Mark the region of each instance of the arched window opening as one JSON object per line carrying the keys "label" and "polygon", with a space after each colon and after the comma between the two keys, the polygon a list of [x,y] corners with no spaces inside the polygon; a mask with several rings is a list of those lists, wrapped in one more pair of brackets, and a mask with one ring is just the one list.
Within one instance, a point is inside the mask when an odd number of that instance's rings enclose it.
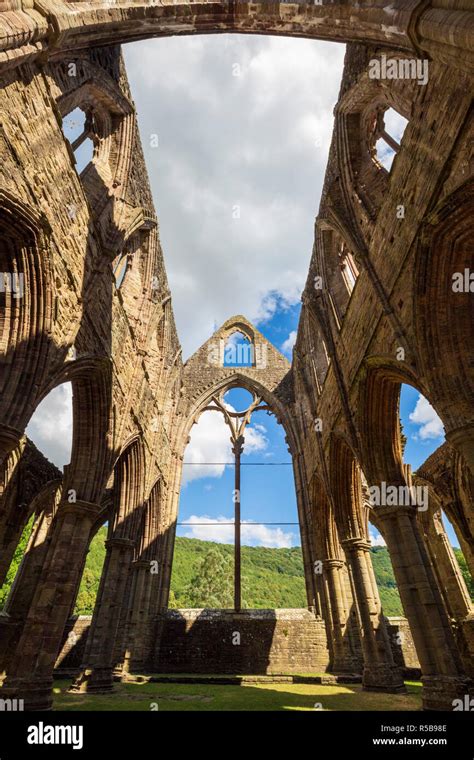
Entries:
{"label": "arched window opening", "polygon": [[[5,543],[0,554],[0,580],[5,579],[0,592],[0,607],[10,602],[10,593],[24,557],[31,548],[35,563],[39,563],[38,557],[42,554],[48,526],[57,506],[57,488],[49,489],[49,484],[60,483],[60,471],[70,462],[72,443],[72,388],[70,383],[64,383],[51,391],[36,408],[25,431],[28,440],[18,463],[18,471],[12,477],[10,500],[7,495],[5,506],[10,515]],[[39,574],[40,563],[33,574]]]}
{"label": "arched window opening", "polygon": [[[241,486],[242,490],[242,594],[252,608],[305,608],[308,603],[305,582],[299,520],[292,462],[285,431],[270,409],[260,409],[252,415],[255,443],[247,434],[244,449]],[[252,444],[246,453],[248,443]]]}
{"label": "arched window opening", "polygon": [[106,554],[106,544],[108,529],[108,523],[105,521],[92,538],[89,548],[76,599],[74,611],[74,615],[92,616],[94,609]]}
{"label": "arched window opening", "polygon": [[245,389],[238,387],[222,392],[214,397],[193,427],[185,455],[177,532],[171,580],[169,607],[252,608],[303,607],[307,605],[292,466],[283,429],[271,413],[267,405]]}
{"label": "arched window opening", "polygon": [[441,523],[448,538],[463,580],[472,603],[474,603],[474,579],[461,547],[458,528],[449,519],[445,512],[441,509]]}
{"label": "arched window opening", "polygon": [[0,576],[3,582],[0,592],[0,609],[14,618],[23,618],[27,613],[34,596],[48,548],[48,536],[61,496],[61,480],[59,471],[45,459],[29,440],[24,450],[19,465],[13,504],[14,509],[0,557]]}
{"label": "arched window opening", "polygon": [[76,168],[80,175],[94,158],[95,146],[98,141],[94,115],[93,111],[89,106],[87,110],[77,107],[63,118],[63,131],[64,135],[69,142],[73,151],[76,162]]}
{"label": "arched window opening", "polygon": [[339,263],[343,278],[349,293],[351,293],[353,289],[359,273],[355,260],[350,250],[342,240],[341,240],[338,252]]}
{"label": "arched window opening", "polygon": [[24,527],[19,541],[15,550],[3,584],[0,588],[0,613],[5,607],[19,569],[22,560],[27,549],[31,534],[33,530],[35,516],[33,513]]}
{"label": "arched window opening", "polygon": [[62,644],[55,666],[57,670],[69,671],[78,669],[82,663],[91,621],[98,595],[99,586],[105,562],[106,550],[106,542],[109,524],[105,523],[100,526],[95,525],[83,567],[73,609],[65,628]]}
{"label": "arched window opening", "polygon": [[129,256],[128,252],[123,252],[113,261],[112,266],[115,282],[115,287],[118,291],[121,288],[124,282],[127,271],[129,267]]}
{"label": "arched window opening", "polygon": [[441,420],[426,398],[416,388],[402,383],[400,390],[400,408],[399,406],[401,439],[404,464],[409,464],[415,473],[418,468],[444,441],[444,428]]}
{"label": "arched window opening", "polygon": [[374,139],[377,161],[390,173],[395,156],[399,152],[403,135],[408,122],[408,120],[391,107],[385,110],[379,110],[377,114],[374,131]]}
{"label": "arched window opening", "polygon": [[384,539],[371,520],[369,520],[369,535],[371,546],[371,555],[373,568],[382,607],[384,614],[389,617],[397,617],[404,616],[404,611],[397,586],[390,555]]}
{"label": "arched window opening", "polygon": [[[451,522],[439,507],[442,502],[442,494],[437,494],[435,482],[432,492],[430,484],[422,482],[416,485],[417,493],[416,497],[422,510],[421,521],[428,547],[443,593],[447,594],[448,605],[454,605],[451,611],[455,618],[464,603],[469,609],[473,588],[471,575],[460,545],[459,537]],[[423,464],[444,442],[444,428],[441,420],[426,398],[411,386],[402,385],[400,395],[400,418],[404,464],[409,464],[415,473]],[[462,614],[468,614],[464,608]]]}
{"label": "arched window opening", "polygon": [[73,423],[72,400],[72,388],[71,383],[63,383],[55,388],[44,398],[35,411],[26,429],[26,434],[43,454],[49,460],[60,469],[70,462],[72,445]]}
{"label": "arched window opening", "polygon": [[224,350],[223,367],[251,367],[255,365],[255,352],[254,343],[240,331],[237,330],[229,335],[225,343]]}
{"label": "arched window opening", "polygon": [[232,608],[234,597],[233,577],[234,573],[234,514],[232,496],[234,477],[233,456],[228,427],[222,414],[205,410],[191,430],[189,443],[185,451],[177,530],[173,554],[169,601],[169,608]]}

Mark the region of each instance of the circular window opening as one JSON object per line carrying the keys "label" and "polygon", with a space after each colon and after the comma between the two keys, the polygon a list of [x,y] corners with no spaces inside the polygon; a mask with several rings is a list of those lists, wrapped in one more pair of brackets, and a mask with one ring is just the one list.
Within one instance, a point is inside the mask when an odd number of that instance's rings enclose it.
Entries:
{"label": "circular window opening", "polygon": [[237,387],[239,388],[232,388],[225,393],[223,397],[223,401],[226,407],[232,407],[232,411],[242,412],[246,411],[250,407],[254,400],[253,394],[243,388]]}

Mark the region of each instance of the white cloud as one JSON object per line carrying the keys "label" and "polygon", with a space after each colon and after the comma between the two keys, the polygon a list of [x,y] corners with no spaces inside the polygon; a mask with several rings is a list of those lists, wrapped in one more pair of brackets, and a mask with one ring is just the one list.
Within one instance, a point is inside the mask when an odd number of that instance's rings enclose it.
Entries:
{"label": "white cloud", "polygon": [[[186,463],[183,468],[183,485],[191,481],[207,477],[218,478],[224,473],[225,463],[233,464],[234,458],[231,450],[230,431],[220,412],[209,411],[203,413],[196,424],[192,429],[189,443],[186,449],[184,461]],[[265,435],[266,430],[263,425],[255,424],[246,428],[245,433],[244,455],[265,450],[268,446],[268,440]],[[225,404],[230,411],[236,411],[231,405]]]}
{"label": "white cloud", "polygon": [[371,530],[369,530],[369,532],[370,542],[371,546],[386,546],[386,543],[384,539],[380,533],[375,529]]}
{"label": "white cloud", "polygon": [[394,108],[389,108],[384,115],[385,126],[387,131],[397,142],[401,142],[405,129],[408,123],[408,120],[400,114]]}
{"label": "white cloud", "polygon": [[[333,109],[339,89],[345,46],[312,40],[238,35],[209,35],[142,41],[123,46],[155,201],[175,314],[185,357],[207,340],[215,323],[222,324],[230,315],[242,313],[255,322],[266,321],[278,309],[298,302],[304,285],[313,244],[314,226],[333,124]],[[159,135],[159,148],[151,148],[150,135]],[[233,206],[240,206],[240,219],[233,218]],[[236,62],[240,67],[240,76],[233,76]]]}
{"label": "white cloud", "polygon": [[72,427],[73,423],[72,410],[72,387],[70,383],[64,383],[51,391],[45,399],[39,404],[26,429],[26,434],[46,457],[61,469],[64,465],[69,463],[72,443]]}
{"label": "white cloud", "polygon": [[[196,523],[186,526],[186,531],[183,535],[188,538],[193,538],[220,543],[234,543],[234,523],[233,518],[224,516],[212,517],[205,515],[193,515],[186,519],[186,523]],[[297,545],[294,534],[285,532],[280,528],[271,528],[267,526],[254,524],[250,521],[242,521],[241,528],[241,538],[243,545],[260,546],[271,548],[287,548]]]}
{"label": "white cloud", "polygon": [[[435,439],[444,437],[444,427],[441,420],[433,408],[429,403],[426,398],[420,394],[418,398],[414,411],[409,416],[409,420],[416,425],[420,426],[419,428],[419,438],[423,440]],[[416,439],[418,436],[412,436]]]}
{"label": "white cloud", "polygon": [[266,430],[263,425],[256,424],[246,427],[244,436],[245,440],[243,455],[248,455],[257,451],[265,451],[268,445],[268,441],[265,435]]}
{"label": "white cloud", "polygon": [[297,331],[295,330],[290,332],[288,337],[283,343],[281,347],[283,353],[287,354],[291,356],[292,350],[294,346],[296,341]]}

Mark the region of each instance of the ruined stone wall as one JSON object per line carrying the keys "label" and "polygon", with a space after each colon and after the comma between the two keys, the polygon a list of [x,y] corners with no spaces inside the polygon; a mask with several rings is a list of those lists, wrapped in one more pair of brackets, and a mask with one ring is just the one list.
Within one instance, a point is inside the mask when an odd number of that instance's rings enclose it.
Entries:
{"label": "ruined stone wall", "polygon": [[[27,703],[44,710],[51,704],[50,677],[78,585],[90,539],[99,522],[112,516],[114,530],[107,547],[106,569],[92,626],[84,682],[97,671],[96,689],[107,688],[126,643],[146,658],[140,620],[151,622],[167,600],[183,452],[191,425],[214,392],[241,381],[271,404],[285,427],[294,464],[309,604],[323,610],[332,666],[346,670],[363,657],[365,686],[399,688],[368,553],[366,487],[384,481],[404,486],[412,479],[402,460],[398,415],[399,385],[407,382],[420,390],[442,418],[448,443],[457,451],[450,470],[455,481],[453,507],[466,547],[472,547],[474,440],[472,358],[469,349],[474,343],[471,288],[453,296],[452,275],[472,267],[473,180],[471,159],[473,66],[472,11],[470,0],[445,0],[422,5],[403,0],[388,8],[386,2],[290,3],[135,2],[110,8],[110,2],[48,4],[47,10],[7,0],[0,13],[0,220],[2,235],[0,270],[24,275],[28,299],[5,297],[0,398],[0,511],[5,505],[5,489],[21,458],[24,429],[41,400],[62,381],[73,384],[73,454],[63,478],[63,493],[48,535],[48,559],[32,568],[49,594],[35,594],[23,611],[6,682],[13,695],[20,682]],[[183,367],[133,103],[117,43],[149,36],[220,31],[285,34],[349,42],[334,130],[292,366],[275,352],[262,374],[258,365],[243,373],[209,366],[207,344]],[[467,691],[465,660],[473,657],[466,639],[461,659],[440,588],[412,510],[378,510],[377,522],[389,548],[399,589],[424,673],[425,706],[439,710]],[[62,134],[62,119],[79,106],[87,110],[95,147],[92,162],[78,175],[71,146]],[[375,146],[390,106],[409,121],[390,173],[377,160]],[[372,61],[389,55],[396,61],[412,56],[430,63],[426,83],[407,78],[372,78]],[[151,591],[144,578],[151,556],[160,557],[160,587]],[[113,267],[125,256],[129,267],[122,287],[116,287]],[[359,273],[352,289],[342,274],[349,254]],[[444,478],[432,462],[424,474],[433,487]],[[262,641],[271,650],[267,620]],[[119,633],[115,642],[107,630],[112,624]],[[201,627],[197,620],[190,631],[191,640]],[[107,666],[100,660],[111,642]],[[319,559],[324,572],[313,571]]]}
{"label": "ruined stone wall", "polygon": [[[40,272],[24,272],[33,307],[40,290],[46,297],[37,310],[43,321],[35,325],[42,341],[34,347],[35,333],[23,336],[40,359],[35,368],[35,375],[27,374],[34,386],[24,387],[25,366],[21,367],[19,347],[11,347],[16,376],[9,377],[12,396],[6,391],[4,421],[21,433],[37,405],[53,386],[70,379],[76,387],[74,442],[79,447],[79,420],[89,428],[89,444],[92,436],[108,436],[99,444],[108,448],[99,458],[105,467],[95,476],[104,483],[118,454],[130,436],[139,432],[146,449],[146,486],[149,490],[160,474],[167,480],[171,454],[169,441],[172,413],[165,416],[163,390],[181,373],[179,347],[172,311],[163,305],[170,300],[156,220],[127,79],[117,47],[99,51],[83,52],[78,58],[41,67],[32,64],[3,76],[0,103],[2,118],[0,181],[4,200],[11,213],[26,213],[40,249],[34,252]],[[98,128],[94,159],[79,178],[71,148],[61,129],[62,118],[77,107],[96,107]],[[96,420],[91,419],[91,410],[79,399],[82,375],[87,368],[98,376],[96,385],[105,382],[104,398],[96,396]],[[112,266],[123,250],[129,257],[128,270],[122,286],[116,290]],[[14,121],[6,115],[15,112]],[[18,401],[10,403],[14,393]]]}
{"label": "ruined stone wall", "polygon": [[[385,80],[370,77],[372,63],[388,53],[376,47],[352,45],[347,48],[343,80],[335,114],[334,132],[320,208],[315,227],[315,239],[292,364],[295,393],[294,418],[299,426],[305,483],[311,484],[307,506],[316,535],[314,559],[323,561],[323,587],[333,593],[329,609],[340,619],[345,597],[334,577],[340,562],[348,564],[365,641],[384,637],[380,606],[368,560],[368,519],[375,521],[388,546],[402,600],[422,669],[439,669],[444,652],[449,651],[451,671],[465,690],[472,667],[471,633],[463,618],[473,612],[458,568],[454,568],[452,554],[441,535],[442,565],[417,523],[417,508],[369,504],[366,488],[394,483],[406,490],[412,481],[411,469],[403,464],[399,419],[399,396],[402,383],[416,387],[435,409],[444,424],[447,440],[463,461],[456,467],[429,463],[424,474],[435,491],[437,479],[442,502],[450,509],[466,547],[472,546],[472,467],[474,462],[472,369],[462,347],[473,343],[472,295],[453,289],[454,276],[469,270],[470,253],[467,238],[472,232],[473,195],[472,164],[468,156],[473,134],[471,99],[473,80],[468,67],[458,74],[438,60],[426,62],[428,74],[424,85],[399,77]],[[389,107],[409,120],[389,172],[379,163],[375,149]],[[438,676],[426,687],[424,704],[438,709],[447,699],[448,683]],[[434,606],[430,606],[419,591],[411,594],[422,578],[433,594]],[[348,259],[355,263],[357,272],[353,286],[343,279]],[[446,599],[447,588],[456,590],[456,612],[452,600]],[[451,483],[447,490],[443,471],[443,467]],[[432,687],[433,698],[425,696]]]}
{"label": "ruined stone wall", "polygon": [[420,666],[415,647],[408,622],[405,617],[388,617],[388,629],[391,640],[392,648],[396,662],[403,668],[406,677],[419,677],[420,671]]}
{"label": "ruined stone wall", "polygon": [[[143,515],[159,482],[159,500],[154,499],[148,520],[153,525],[146,546],[157,553],[160,539],[166,532],[167,504],[177,462],[170,439],[179,392],[182,364],[155,215],[134,111],[119,48],[112,48],[92,50],[57,63],[25,63],[23,67],[1,73],[0,106],[0,209],[3,243],[0,249],[0,271],[22,274],[26,297],[15,300],[7,294],[5,302],[0,403],[0,458],[6,481],[18,464],[23,433],[36,407],[56,385],[70,381],[73,388],[73,437],[71,461],[62,478],[62,498],[50,527],[48,542],[31,548],[22,578],[23,593],[17,594],[7,621],[15,635],[1,641],[0,658],[3,665],[15,658],[14,673],[23,667],[30,678],[35,670],[31,662],[41,649],[43,665],[54,665],[67,618],[72,611],[89,544],[99,522],[117,521],[127,540],[126,561],[120,566],[127,575],[133,559],[143,549]],[[85,110],[94,143],[93,159],[78,175],[73,150],[62,130],[62,119],[78,108]],[[130,576],[124,584],[116,610],[125,617],[134,591]],[[35,592],[30,599],[26,591],[48,583],[51,571],[54,602]],[[41,632],[32,644],[27,614],[39,621]],[[120,287],[113,269],[123,257],[128,265]],[[6,502],[0,493],[0,522]],[[45,686],[44,699],[50,700],[49,686]],[[0,541],[9,540],[6,531],[1,531]],[[108,617],[107,599],[101,613]],[[130,513],[119,515],[120,505]],[[107,486],[112,497],[105,501]],[[55,557],[50,566],[48,552]]]}
{"label": "ruined stone wall", "polygon": [[280,673],[325,672],[329,664],[324,623],[307,610],[249,610],[239,614],[221,610],[171,610],[158,618],[156,648],[151,670],[155,672],[207,673],[210,669],[216,673],[233,674],[276,674]]}
{"label": "ruined stone wall", "polygon": [[[466,151],[472,135],[472,124],[469,118],[471,78],[467,72],[452,79],[448,68],[430,61],[428,85],[423,88],[410,81],[372,81],[367,76],[368,62],[382,53],[378,49],[348,47],[340,100],[336,107],[335,129],[321,204],[316,226],[317,242],[311,262],[295,354],[295,380],[301,386],[299,374],[307,369],[314,373],[315,349],[310,343],[309,331],[304,329],[307,313],[314,315],[313,330],[318,329],[328,351],[325,372],[320,379],[320,390],[313,390],[318,415],[323,421],[321,439],[327,463],[329,459],[330,438],[336,433],[346,437],[362,462],[381,447],[375,430],[371,431],[371,440],[364,439],[366,407],[362,393],[369,368],[385,368],[420,387],[434,404],[437,389],[430,387],[424,368],[436,346],[423,344],[418,326],[423,317],[422,283],[417,281],[417,271],[425,254],[419,249],[418,243],[422,229],[455,188],[464,186],[471,173]],[[325,294],[330,285],[328,271],[332,255],[325,237],[318,237],[319,231],[331,230],[347,243],[360,266],[360,273],[347,305],[343,318],[338,321],[331,316]],[[390,174],[371,158],[364,122],[370,112],[390,104],[410,120]],[[446,410],[436,406],[448,428],[463,427],[473,412],[467,406],[469,394],[464,390],[464,408],[458,410],[456,423],[448,408],[454,400],[444,397],[438,401]],[[321,467],[314,436],[308,434],[305,457],[308,482]],[[366,176],[364,188],[358,184],[357,176],[362,166],[362,158],[352,159],[365,150]],[[315,290],[314,277],[323,277],[323,290]],[[305,415],[304,431],[310,431],[314,421]],[[404,206],[404,218],[396,216],[399,205]],[[298,387],[298,407],[305,391]],[[439,284],[432,282],[433,298]],[[383,406],[383,397],[373,402]],[[466,390],[471,382],[465,376]],[[447,367],[444,372],[454,375]]]}
{"label": "ruined stone wall", "polygon": [[56,675],[75,673],[79,670],[83,660],[88,632],[90,627],[92,616],[77,616],[69,619],[64,631],[60,652],[55,665]]}
{"label": "ruined stone wall", "polygon": [[[239,615],[224,610],[171,610],[159,616],[156,622],[157,632],[153,659],[148,668],[154,672],[181,673],[208,673],[241,674],[326,672],[328,664],[328,658],[324,623],[307,610],[257,610],[245,611]],[[70,672],[79,669],[87,629],[90,624],[90,617],[83,616],[69,620],[61,651],[56,664],[57,671]],[[240,633],[240,645],[232,644],[235,632]]]}
{"label": "ruined stone wall", "polygon": [[[149,667],[155,672],[208,674],[212,665],[212,673],[271,674],[323,673],[327,671],[329,662],[325,630],[322,621],[307,610],[290,610],[250,611],[240,616],[218,610],[212,611],[182,610],[171,610],[167,613],[160,615],[156,623],[157,631],[153,661]],[[80,616],[69,619],[56,667],[57,675],[76,673],[80,667],[91,616]],[[397,662],[404,670],[407,677],[419,677],[419,664],[407,619],[400,617],[390,617],[388,621],[393,652]],[[241,648],[232,644],[232,637],[237,630],[241,635]]]}

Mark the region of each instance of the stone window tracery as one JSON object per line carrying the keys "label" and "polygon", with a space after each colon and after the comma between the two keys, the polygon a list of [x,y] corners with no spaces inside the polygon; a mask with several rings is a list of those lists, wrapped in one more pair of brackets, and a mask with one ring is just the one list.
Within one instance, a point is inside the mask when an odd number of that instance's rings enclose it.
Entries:
{"label": "stone window tracery", "polygon": [[251,367],[255,365],[255,347],[253,341],[241,331],[237,329],[228,335],[224,345],[223,358],[223,367]]}

